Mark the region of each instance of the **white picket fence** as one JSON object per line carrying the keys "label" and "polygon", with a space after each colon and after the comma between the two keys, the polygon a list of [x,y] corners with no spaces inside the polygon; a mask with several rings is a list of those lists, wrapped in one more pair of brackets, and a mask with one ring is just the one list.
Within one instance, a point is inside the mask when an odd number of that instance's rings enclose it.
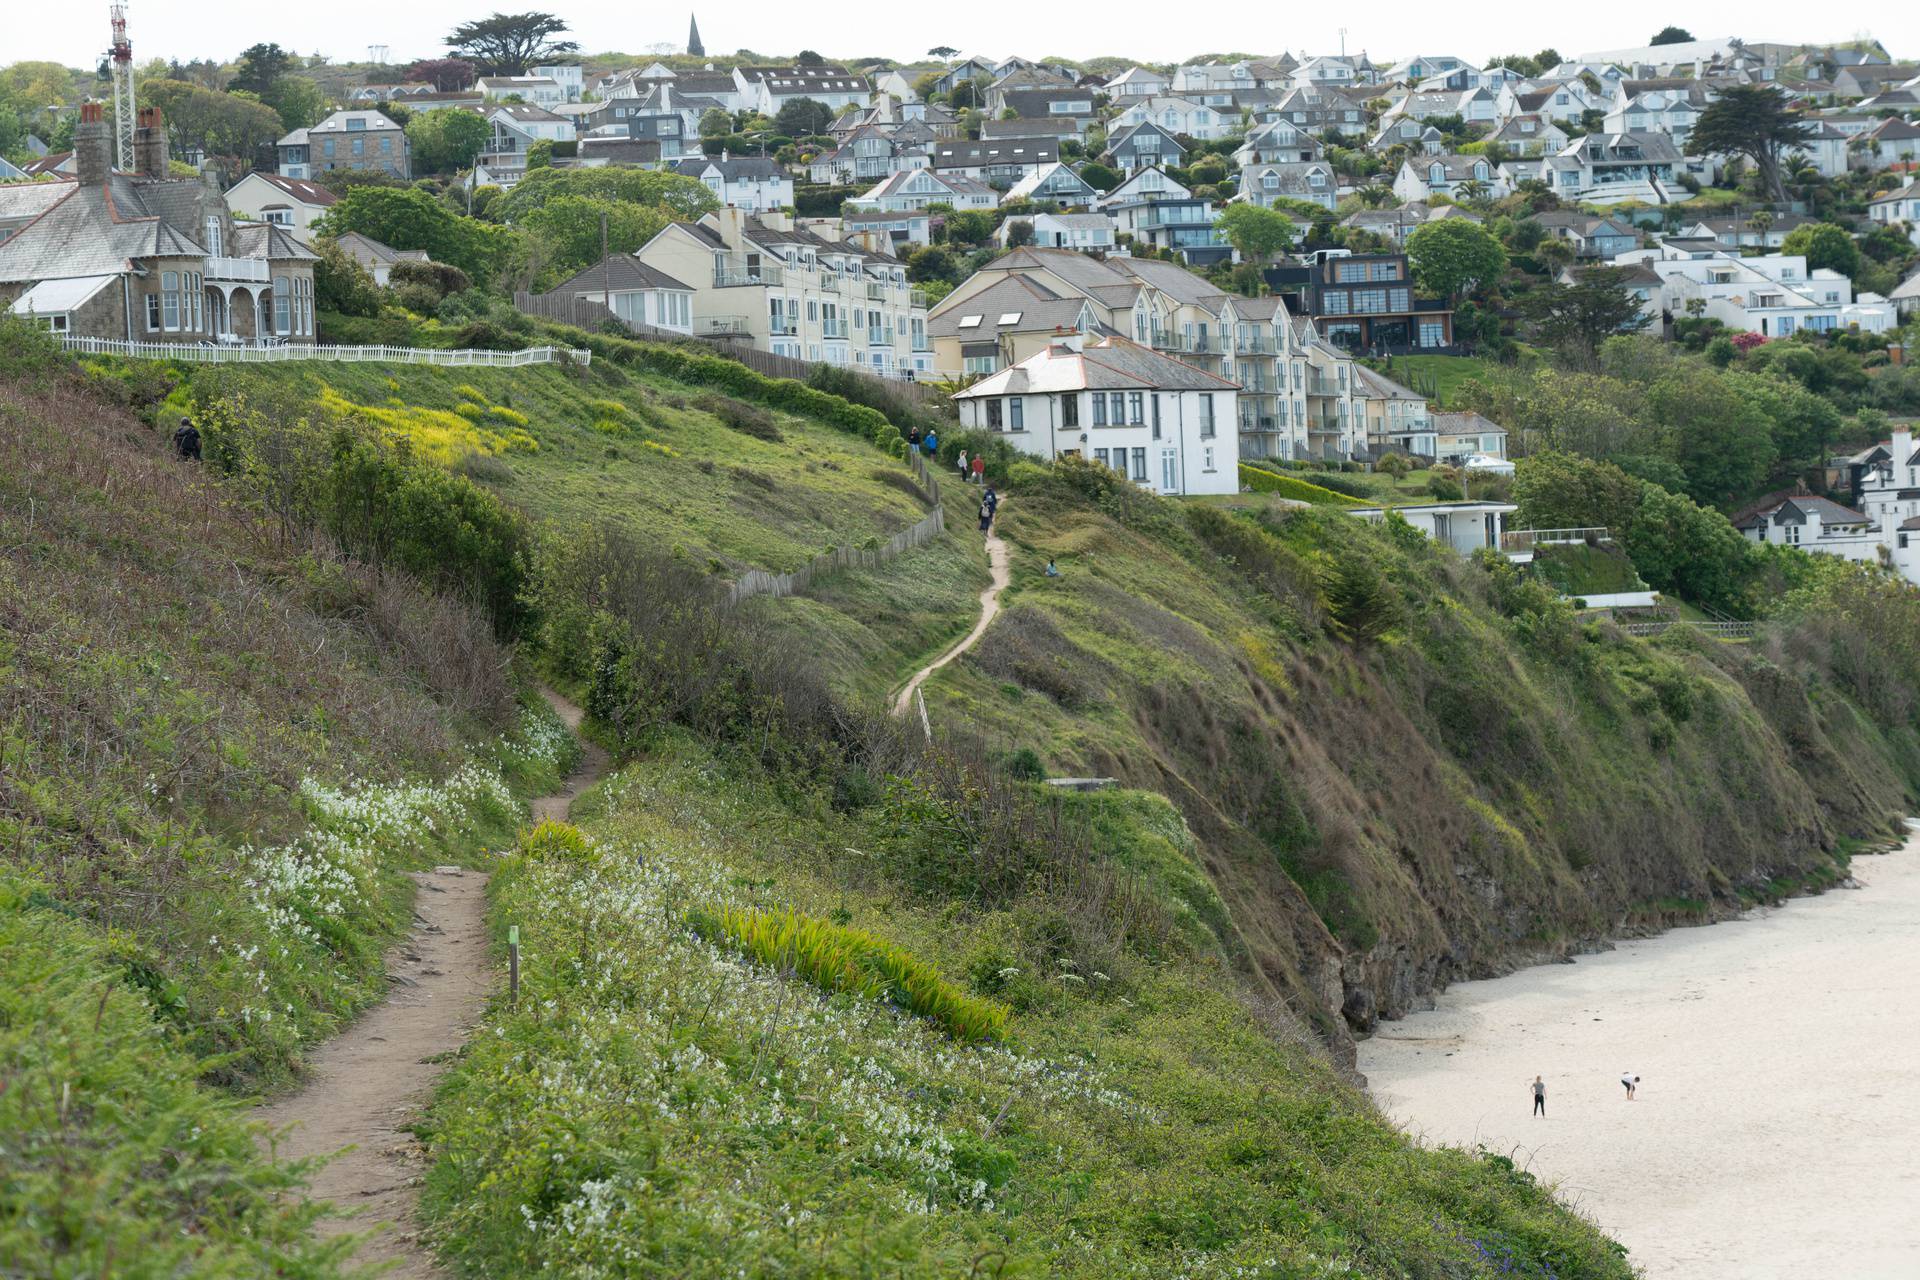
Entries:
{"label": "white picket fence", "polygon": [[64,348],[81,353],[197,363],[272,363],[296,361],[368,362],[466,367],[518,367],[566,362],[590,364],[591,350],[545,346],[512,351],[473,349],[445,350],[391,346],[295,345],[261,346],[131,342],[74,335],[60,335]]}

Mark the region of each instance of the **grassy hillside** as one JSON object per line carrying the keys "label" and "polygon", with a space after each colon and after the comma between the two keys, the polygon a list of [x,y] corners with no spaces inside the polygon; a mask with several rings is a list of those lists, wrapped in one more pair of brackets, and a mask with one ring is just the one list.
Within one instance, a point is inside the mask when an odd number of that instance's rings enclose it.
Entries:
{"label": "grassy hillside", "polygon": [[402,869],[469,858],[511,835],[522,811],[514,789],[551,780],[564,736],[521,736],[508,655],[477,610],[336,557],[321,542],[288,536],[200,468],[169,459],[162,439],[112,401],[124,384],[78,377],[46,349],[0,333],[0,1013],[0,1255],[27,1274],[327,1275],[334,1265],[303,1233],[310,1214],[286,1194],[300,1172],[263,1162],[225,1095],[284,1082],[305,1046],[384,993],[380,955],[409,919]]}
{"label": "grassy hillside", "polygon": [[925,514],[902,466],[865,441],[807,418],[597,360],[585,371],[542,366],[512,370],[360,365],[201,366],[172,401],[202,404],[238,398],[277,414],[300,416],[323,412],[371,420],[428,458],[453,467],[537,518],[572,527],[607,521],[731,578],[744,568],[790,571],[826,549],[883,539]]}
{"label": "grassy hillside", "polygon": [[[1278,1010],[1250,1014],[1223,968],[1172,919],[1119,950],[1084,949],[1088,921],[1039,896],[995,909],[930,895],[897,878],[898,829],[921,822],[923,801],[904,791],[853,812],[816,806],[755,764],[670,734],[577,810],[589,840],[539,834],[497,877],[494,927],[519,926],[528,986],[519,1010],[497,1007],[444,1089],[429,1121],[439,1158],[428,1188],[446,1250],[471,1274],[1009,1277],[1448,1276],[1627,1277],[1619,1251],[1504,1160],[1419,1149],[1388,1126]],[[823,931],[864,930],[960,991],[1008,1010],[1004,1038],[978,1047],[887,1001],[821,991],[799,951],[765,962],[704,938],[692,923],[717,906],[799,913]],[[1108,834],[1126,833],[1127,856],[1184,880],[1202,916],[1221,916],[1178,815],[1157,796],[1110,792],[1079,801]]]}
{"label": "grassy hillside", "polygon": [[[1732,905],[1838,876],[1844,837],[1877,832],[1916,794],[1920,740],[1899,709],[1870,711],[1831,637],[1811,639],[1785,627],[1751,650],[1674,634],[1652,644],[1575,622],[1547,588],[1463,561],[1406,530],[1366,526],[1334,510],[1224,510],[1145,499],[1088,468],[1030,469],[1003,506],[1000,529],[1018,550],[1005,612],[975,652],[933,678],[925,691],[935,729],[979,734],[1006,756],[1032,750],[1050,774],[1105,775],[1172,799],[1199,840],[1199,854],[1232,922],[1220,947],[1247,955],[1256,983],[1288,998],[1331,1038],[1404,1012],[1436,985],[1561,952],[1575,941],[1663,919],[1661,900]],[[822,633],[803,609],[795,624]],[[1051,557],[1063,576],[1041,575]]]}

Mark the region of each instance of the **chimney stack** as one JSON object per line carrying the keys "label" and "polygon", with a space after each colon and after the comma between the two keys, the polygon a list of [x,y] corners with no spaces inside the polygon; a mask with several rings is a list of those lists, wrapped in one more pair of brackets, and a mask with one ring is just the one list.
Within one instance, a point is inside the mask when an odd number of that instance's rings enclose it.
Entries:
{"label": "chimney stack", "polygon": [[169,150],[161,110],[155,106],[138,110],[134,147],[135,170],[142,176],[157,179],[169,177]]}
{"label": "chimney stack", "polygon": [[110,171],[112,142],[100,102],[82,103],[80,121],[74,130],[73,141],[76,178],[82,187],[104,185]]}

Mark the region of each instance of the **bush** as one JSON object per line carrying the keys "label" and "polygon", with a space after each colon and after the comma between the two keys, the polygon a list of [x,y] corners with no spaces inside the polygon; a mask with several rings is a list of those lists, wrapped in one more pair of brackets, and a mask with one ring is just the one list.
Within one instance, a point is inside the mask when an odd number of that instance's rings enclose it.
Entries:
{"label": "bush", "polygon": [[784,438],[771,414],[759,407],[726,395],[708,394],[700,397],[696,402],[697,407],[713,415],[729,428],[763,441],[779,443]]}
{"label": "bush", "polygon": [[689,925],[708,941],[731,947],[779,971],[795,973],[827,991],[885,1000],[904,1010],[928,1019],[965,1045],[1003,1038],[1008,1011],[1004,1006],[966,994],[943,979],[932,967],[868,933],[793,913],[777,914],[757,909],[724,906],[697,909],[689,915]]}
{"label": "bush", "polygon": [[1246,490],[1257,493],[1270,493],[1317,505],[1344,506],[1358,506],[1366,504],[1344,493],[1335,492],[1332,488],[1277,474],[1242,462],[1239,468],[1241,483]]}

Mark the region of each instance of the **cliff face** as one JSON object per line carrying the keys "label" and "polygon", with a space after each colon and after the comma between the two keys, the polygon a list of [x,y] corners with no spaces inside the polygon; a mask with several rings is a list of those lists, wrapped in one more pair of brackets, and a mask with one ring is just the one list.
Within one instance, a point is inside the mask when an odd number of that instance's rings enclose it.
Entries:
{"label": "cliff face", "polygon": [[1234,928],[1221,943],[1259,983],[1285,995],[1337,1049],[1451,981],[1555,957],[1594,939],[1709,916],[1844,875],[1845,838],[1880,832],[1913,796],[1920,760],[1912,722],[1876,722],[1824,672],[1817,647],[1787,631],[1737,646],[1677,633],[1652,642],[1576,623],[1550,593],[1506,570],[1468,563],[1421,540],[1320,511],[1253,517],[1104,496],[1091,505],[1063,485],[1010,502],[1002,529],[1028,567],[1058,560],[1063,578],[1017,577],[1006,614],[973,657],[927,692],[934,720],[967,718],[992,740],[1039,751],[1053,773],[1097,773],[1168,796],[1183,812]]}

